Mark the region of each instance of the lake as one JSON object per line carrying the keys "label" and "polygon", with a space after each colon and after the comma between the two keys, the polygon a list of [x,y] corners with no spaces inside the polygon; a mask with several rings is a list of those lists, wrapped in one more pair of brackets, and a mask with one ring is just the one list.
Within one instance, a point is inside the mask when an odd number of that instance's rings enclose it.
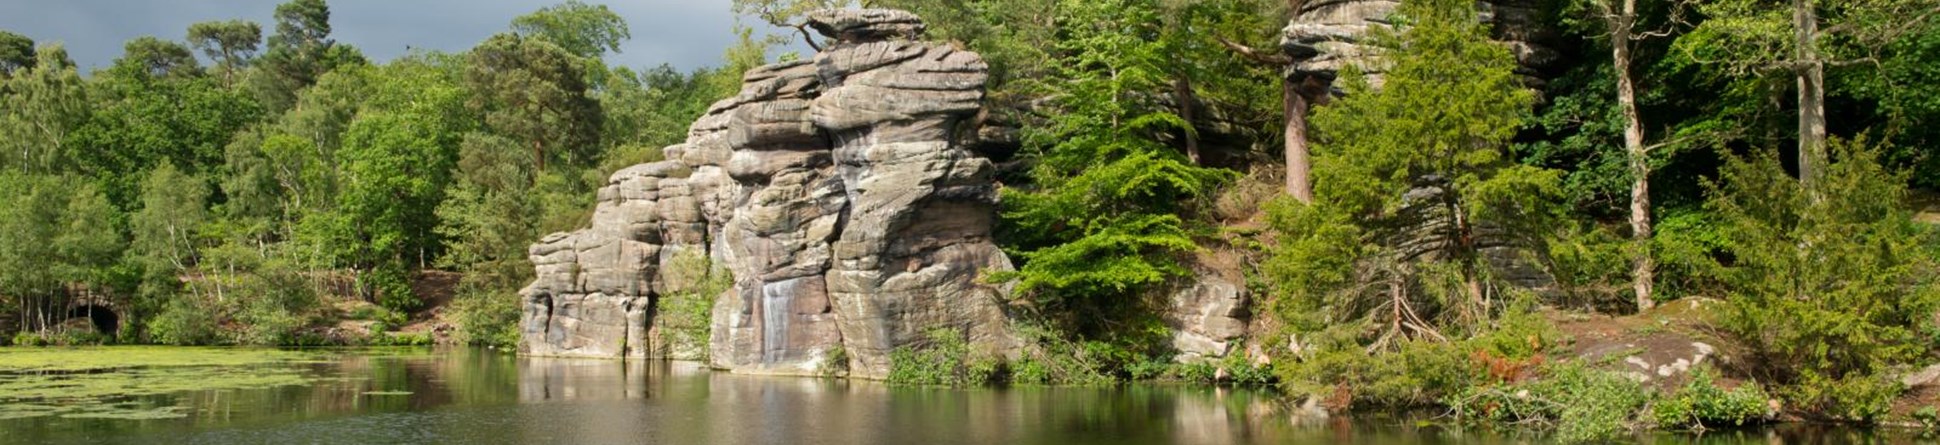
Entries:
{"label": "lake", "polygon": [[[1541,443],[1540,436],[1518,436],[1440,425],[1430,416],[1359,415],[1352,418],[1313,419],[1293,417],[1272,392],[1176,385],[1133,385],[1092,388],[1040,387],[969,389],[907,387],[829,379],[753,376],[714,372],[690,363],[529,358],[476,349],[398,349],[321,351],[167,348],[47,350],[0,349],[0,444],[463,443],[824,444],[1243,444],[1336,444]],[[1693,435],[1638,436],[1637,443],[1795,443],[1879,439],[1897,442],[1908,438],[1859,430],[1794,427]],[[149,364],[132,368],[96,364],[117,361]]]}

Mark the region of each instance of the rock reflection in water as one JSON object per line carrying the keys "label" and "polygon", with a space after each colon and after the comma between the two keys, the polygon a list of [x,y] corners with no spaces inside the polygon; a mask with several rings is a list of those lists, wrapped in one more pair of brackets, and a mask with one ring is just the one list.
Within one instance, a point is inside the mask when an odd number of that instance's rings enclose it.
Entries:
{"label": "rock reflection in water", "polygon": [[[1345,444],[1544,443],[1539,435],[1457,428],[1411,416],[1380,413],[1328,418],[1296,415],[1301,410],[1282,407],[1277,395],[1245,390],[1156,385],[1073,388],[962,389],[905,387],[830,379],[752,376],[715,372],[691,363],[525,358],[474,350],[400,352],[351,350],[322,361],[289,365],[312,378],[310,385],[240,390],[216,389],[112,401],[179,410],[187,417],[143,420],[65,418],[57,416],[0,419],[0,444],[308,443],[617,444],[1171,444]],[[1761,430],[1713,432],[1701,437],[1665,434],[1637,437],[1629,443],[1749,444],[1753,443],[1904,442],[1909,436],[1860,429],[1786,426]]]}

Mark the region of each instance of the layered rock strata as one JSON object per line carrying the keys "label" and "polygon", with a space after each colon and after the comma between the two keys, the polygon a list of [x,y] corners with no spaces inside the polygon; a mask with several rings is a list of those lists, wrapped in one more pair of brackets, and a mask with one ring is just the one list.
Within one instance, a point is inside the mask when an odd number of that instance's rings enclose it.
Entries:
{"label": "layered rock strata", "polygon": [[[1302,4],[1300,10],[1282,31],[1281,49],[1295,61],[1286,74],[1296,78],[1311,76],[1327,81],[1333,80],[1339,71],[1349,66],[1358,66],[1378,83],[1382,69],[1376,61],[1380,49],[1368,42],[1373,30],[1391,28],[1391,19],[1402,2],[1398,0],[1310,0]],[[1509,47],[1519,63],[1519,72],[1538,89],[1546,79],[1553,78],[1562,56],[1553,48],[1560,34],[1542,25],[1540,1],[1532,0],[1486,0],[1477,4],[1483,20],[1491,24],[1493,38]]]}
{"label": "layered rock strata", "polygon": [[837,366],[866,379],[887,375],[889,353],[898,347],[926,341],[929,330],[950,329],[1001,355],[1014,347],[1003,312],[1002,290],[977,279],[985,270],[1010,270],[1011,264],[989,238],[997,201],[991,162],[959,140],[982,105],[987,68],[977,54],[918,40],[925,27],[916,15],[894,10],[829,10],[809,14],[809,24],[833,42],[813,59],[765,66],[746,73],[740,94],[717,103],[692,126],[687,142],[664,150],[669,160],[635,166],[616,173],[602,190],[592,227],[571,233],[550,235],[530,249],[539,277],[521,293],[525,299],[523,352],[535,355],[655,358],[680,348],[660,343],[654,314],[662,297],[695,288],[704,275],[680,264],[682,256],[703,255],[733,273],[733,287],[714,298],[708,355],[716,367],[754,373],[815,374]]}

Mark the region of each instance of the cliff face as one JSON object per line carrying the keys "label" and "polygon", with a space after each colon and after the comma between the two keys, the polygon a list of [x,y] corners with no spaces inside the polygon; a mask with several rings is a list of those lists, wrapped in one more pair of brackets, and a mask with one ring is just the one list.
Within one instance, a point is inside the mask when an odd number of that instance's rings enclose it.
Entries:
{"label": "cliff face", "polygon": [[[681,352],[660,341],[654,314],[662,296],[690,286],[696,275],[674,265],[681,256],[704,255],[733,273],[733,287],[714,299],[709,357],[716,367],[754,373],[813,374],[843,364],[857,377],[876,378],[887,374],[890,350],[924,340],[931,329],[955,329],[980,346],[1004,354],[1014,347],[1002,309],[1003,290],[977,280],[982,270],[1010,270],[1011,264],[989,238],[997,200],[992,163],[958,142],[966,120],[980,111],[987,68],[976,54],[918,40],[925,27],[916,15],[894,10],[830,11],[810,14],[811,25],[834,42],[811,60],[774,64],[747,72],[740,95],[718,102],[691,127],[688,142],[665,149],[668,160],[631,167],[614,174],[602,191],[591,228],[548,236],[530,249],[539,277],[521,293],[525,299],[523,352],[532,355],[647,358]],[[848,363],[830,363],[840,349]]]}

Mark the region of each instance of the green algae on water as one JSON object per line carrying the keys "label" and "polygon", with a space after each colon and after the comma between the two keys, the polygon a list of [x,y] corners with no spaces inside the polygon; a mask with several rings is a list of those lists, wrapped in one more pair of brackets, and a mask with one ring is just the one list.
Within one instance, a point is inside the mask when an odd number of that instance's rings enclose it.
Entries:
{"label": "green algae on water", "polygon": [[94,347],[86,348],[0,348],[0,419],[58,416],[68,418],[147,420],[187,417],[183,407],[166,406],[158,407],[117,401],[130,398],[193,391],[250,389],[311,384],[301,364],[318,362],[322,355],[316,353],[267,349],[151,347]]}

